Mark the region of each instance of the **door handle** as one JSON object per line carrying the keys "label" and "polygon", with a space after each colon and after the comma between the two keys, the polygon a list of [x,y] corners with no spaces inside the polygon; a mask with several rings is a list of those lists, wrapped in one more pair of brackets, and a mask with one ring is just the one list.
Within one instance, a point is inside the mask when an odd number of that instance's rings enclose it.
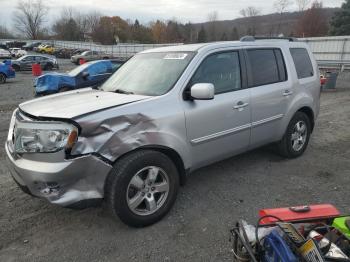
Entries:
{"label": "door handle", "polygon": [[245,107],[249,105],[249,103],[245,103],[241,101],[240,100],[237,104],[237,105],[234,106],[234,109],[240,109]]}
{"label": "door handle", "polygon": [[289,90],[285,90],[283,94],[283,96],[289,96],[293,94],[293,92]]}

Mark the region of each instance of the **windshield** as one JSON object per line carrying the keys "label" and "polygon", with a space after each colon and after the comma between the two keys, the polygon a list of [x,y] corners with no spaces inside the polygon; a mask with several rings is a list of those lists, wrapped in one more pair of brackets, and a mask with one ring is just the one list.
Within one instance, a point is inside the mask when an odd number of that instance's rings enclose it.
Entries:
{"label": "windshield", "polygon": [[69,76],[73,77],[77,76],[80,72],[84,71],[90,64],[88,63],[84,63],[86,64],[83,64],[75,68],[68,73]]}
{"label": "windshield", "polygon": [[168,92],[175,84],[195,54],[192,52],[164,52],[160,53],[148,53],[136,55],[125,64],[100,87],[104,91],[129,93],[133,94],[155,96],[162,95]]}

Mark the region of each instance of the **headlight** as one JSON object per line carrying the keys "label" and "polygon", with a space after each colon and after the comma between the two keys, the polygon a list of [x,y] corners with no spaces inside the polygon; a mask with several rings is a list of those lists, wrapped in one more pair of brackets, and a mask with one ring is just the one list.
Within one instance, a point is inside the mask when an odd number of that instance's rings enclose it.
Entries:
{"label": "headlight", "polygon": [[44,153],[55,152],[59,151],[63,149],[71,149],[76,141],[78,135],[78,131],[76,127],[67,123],[55,122],[22,122],[16,121],[14,133],[14,145],[16,153]]}

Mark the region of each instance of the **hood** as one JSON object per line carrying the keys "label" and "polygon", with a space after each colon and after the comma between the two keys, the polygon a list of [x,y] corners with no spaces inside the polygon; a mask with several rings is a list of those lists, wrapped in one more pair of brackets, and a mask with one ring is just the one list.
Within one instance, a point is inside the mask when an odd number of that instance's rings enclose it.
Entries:
{"label": "hood", "polygon": [[64,86],[67,87],[73,87],[76,85],[75,80],[75,78],[63,73],[58,73],[52,72],[54,73],[47,73],[35,79],[35,85],[36,93],[38,94],[46,92],[56,92],[60,89],[59,88]]}
{"label": "hood", "polygon": [[120,94],[95,90],[88,88],[77,90],[44,97],[36,99],[20,104],[19,107],[24,112],[36,117],[42,117],[59,118],[72,119],[79,116],[96,111],[127,104],[149,98],[149,96],[133,95]]}

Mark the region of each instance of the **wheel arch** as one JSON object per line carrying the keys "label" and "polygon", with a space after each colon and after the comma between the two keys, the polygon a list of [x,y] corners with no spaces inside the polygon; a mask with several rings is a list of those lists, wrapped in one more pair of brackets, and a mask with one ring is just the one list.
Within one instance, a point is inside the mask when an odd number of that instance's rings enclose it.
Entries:
{"label": "wheel arch", "polygon": [[182,186],[186,184],[188,170],[185,169],[184,161],[183,160],[179,153],[175,150],[171,148],[165,146],[159,145],[145,145],[132,150],[127,152],[124,154],[119,156],[114,162],[115,163],[121,159],[122,158],[128,155],[136,152],[142,150],[152,150],[160,152],[164,154],[171,159],[174,163],[177,169],[179,174],[180,184]]}
{"label": "wheel arch", "polygon": [[305,107],[301,107],[297,112],[301,112],[305,113],[308,117],[310,121],[311,127],[311,132],[313,131],[315,124],[314,114],[313,110],[309,107],[307,106],[303,106]]}

